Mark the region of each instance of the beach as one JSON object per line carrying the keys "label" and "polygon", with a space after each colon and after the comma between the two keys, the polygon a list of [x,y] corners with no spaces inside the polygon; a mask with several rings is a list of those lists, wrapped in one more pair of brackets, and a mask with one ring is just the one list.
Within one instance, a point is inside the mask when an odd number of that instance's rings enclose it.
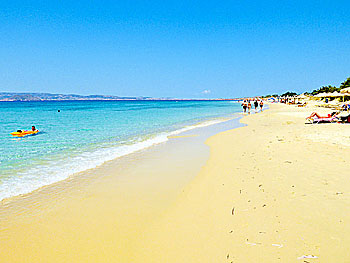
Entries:
{"label": "beach", "polygon": [[45,1],[1,1],[0,28],[3,41],[0,50],[2,62],[0,100],[0,263],[280,263],[350,263],[350,183],[349,179],[350,155],[350,44],[349,1],[191,1]]}
{"label": "beach", "polygon": [[174,208],[157,223],[145,243],[146,258],[153,258],[154,262],[299,262],[349,262],[348,250],[350,241],[349,236],[349,185],[347,172],[350,150],[348,146],[350,133],[347,126],[334,124],[306,125],[304,117],[310,115],[310,108],[299,108],[283,105],[270,105],[271,109],[261,114],[252,115],[241,119],[247,126],[218,134],[209,139],[207,143],[211,150],[210,158],[199,174],[180,197]]}
{"label": "beach", "polygon": [[[207,126],[228,119],[235,118],[240,109],[239,104],[231,101],[197,101],[193,100],[181,101],[150,101],[141,100],[137,101],[64,101],[0,102],[0,114],[5,121],[0,123],[0,200],[21,194],[29,193],[41,187],[66,179],[73,175],[99,166],[106,162],[168,141],[168,136],[172,136],[197,127]],[[25,130],[35,124],[39,132],[33,136],[25,137],[14,137],[10,133],[19,129]],[[18,112],[22,113],[18,117]]]}
{"label": "beach", "polygon": [[166,143],[135,155],[131,158],[127,156],[89,171],[82,176],[65,180],[25,195],[3,202],[0,209],[1,220],[0,231],[0,262],[349,262],[350,229],[348,208],[350,204],[348,172],[350,157],[350,133],[348,125],[336,124],[305,125],[305,118],[316,109],[312,107],[300,108],[290,105],[270,104],[270,109],[258,114],[252,114],[241,119],[242,127],[227,129],[210,137],[203,143],[196,132],[174,138]]}

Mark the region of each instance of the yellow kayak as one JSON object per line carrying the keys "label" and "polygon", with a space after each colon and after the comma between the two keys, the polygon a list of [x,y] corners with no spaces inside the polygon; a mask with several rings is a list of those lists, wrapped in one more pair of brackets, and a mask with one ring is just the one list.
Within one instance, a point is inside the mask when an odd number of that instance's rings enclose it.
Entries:
{"label": "yellow kayak", "polygon": [[16,137],[23,137],[25,136],[37,134],[40,131],[36,130],[34,131],[24,131],[18,132],[20,131],[9,133],[12,135]]}

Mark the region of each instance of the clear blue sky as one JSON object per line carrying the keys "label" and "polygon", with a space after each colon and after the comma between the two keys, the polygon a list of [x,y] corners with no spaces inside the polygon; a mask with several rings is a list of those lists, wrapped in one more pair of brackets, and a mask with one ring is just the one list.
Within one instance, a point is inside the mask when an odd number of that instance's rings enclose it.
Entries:
{"label": "clear blue sky", "polygon": [[288,90],[297,92],[310,91],[324,85],[338,85],[350,75],[350,1],[307,1],[247,1],[102,1],[11,1],[1,0],[0,5],[0,91],[17,92],[39,92],[89,94],[105,94],[125,96],[182,97],[228,97],[249,96],[283,92]]}

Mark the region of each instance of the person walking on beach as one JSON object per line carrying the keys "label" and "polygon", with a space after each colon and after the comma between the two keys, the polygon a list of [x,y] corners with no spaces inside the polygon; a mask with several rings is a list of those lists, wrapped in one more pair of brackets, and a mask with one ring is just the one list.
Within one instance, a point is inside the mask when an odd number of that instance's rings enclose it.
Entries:
{"label": "person walking on beach", "polygon": [[250,114],[250,111],[252,106],[250,100],[248,100],[248,114]]}
{"label": "person walking on beach", "polygon": [[262,113],[263,109],[263,104],[264,104],[262,99],[261,101],[260,99],[260,109]]}
{"label": "person walking on beach", "polygon": [[247,103],[245,99],[241,105],[243,108],[243,112],[246,113],[247,107]]}
{"label": "person walking on beach", "polygon": [[256,113],[258,108],[259,102],[258,104],[257,98],[254,102],[255,111]]}

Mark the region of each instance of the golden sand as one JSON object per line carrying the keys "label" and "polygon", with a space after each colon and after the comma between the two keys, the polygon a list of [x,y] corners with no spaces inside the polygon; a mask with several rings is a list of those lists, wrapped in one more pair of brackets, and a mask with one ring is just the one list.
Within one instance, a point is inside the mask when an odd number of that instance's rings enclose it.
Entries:
{"label": "golden sand", "polygon": [[100,167],[38,190],[26,195],[3,201],[0,207],[0,262],[119,262],[132,262],[146,229],[174,201],[181,190],[198,172],[209,156],[209,149],[198,136],[193,138],[178,138],[161,145],[107,163]]}
{"label": "golden sand", "polygon": [[[91,171],[92,180],[87,173],[86,182],[82,179],[65,182],[66,187],[55,187],[63,192],[56,191],[54,186],[3,205],[0,215],[10,212],[0,224],[0,262],[256,262],[350,262],[350,186],[349,179],[350,147],[350,129],[348,125],[333,124],[305,125],[305,119],[314,109],[282,105],[272,105],[270,110],[241,119],[247,126],[220,133],[210,138],[207,143],[210,147],[210,159],[198,172],[202,158],[196,159],[188,149],[178,147],[173,153],[176,158],[187,161],[177,164],[163,163],[164,152],[144,156],[137,161],[139,170],[150,174],[145,180],[144,174],[136,173],[133,161],[123,167],[111,165],[103,168],[107,176],[94,177],[96,170]],[[131,177],[115,177],[116,169]],[[193,138],[176,138],[176,140],[192,140]],[[186,175],[178,180],[179,172]],[[196,177],[191,179],[192,175],[197,173]]]}
{"label": "golden sand", "polygon": [[[207,142],[211,150],[210,158],[200,173],[179,198],[175,206],[154,225],[144,243],[144,248],[139,260],[148,259],[143,262],[350,262],[350,193],[349,171],[350,163],[350,148],[346,146],[350,139],[349,125],[332,124],[305,125],[305,116],[310,115],[311,108],[302,109],[284,105],[272,105],[271,110],[244,118],[242,122],[248,126],[224,132],[210,138]],[[337,139],[342,134],[342,140]]]}

